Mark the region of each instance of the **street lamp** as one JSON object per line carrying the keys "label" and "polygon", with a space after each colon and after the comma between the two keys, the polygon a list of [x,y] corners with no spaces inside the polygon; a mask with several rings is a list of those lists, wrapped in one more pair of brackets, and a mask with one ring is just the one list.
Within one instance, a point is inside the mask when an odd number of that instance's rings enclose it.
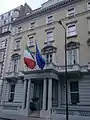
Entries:
{"label": "street lamp", "polygon": [[58,23],[64,28],[65,32],[65,77],[66,89],[66,120],[68,120],[68,93],[67,80],[67,55],[66,42],[66,28],[65,27],[59,19]]}

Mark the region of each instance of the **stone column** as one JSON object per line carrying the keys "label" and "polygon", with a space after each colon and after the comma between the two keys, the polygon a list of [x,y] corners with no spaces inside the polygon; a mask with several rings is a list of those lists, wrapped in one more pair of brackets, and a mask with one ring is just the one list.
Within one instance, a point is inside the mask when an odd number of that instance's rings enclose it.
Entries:
{"label": "stone column", "polygon": [[26,84],[27,80],[24,80],[24,93],[22,105],[22,109],[26,108],[25,107],[25,103],[26,91]]}
{"label": "stone column", "polygon": [[44,77],[43,84],[43,110],[46,110],[46,83],[47,81]]}
{"label": "stone column", "polygon": [[52,107],[52,78],[47,79],[49,80],[48,89],[48,109],[49,111]]}
{"label": "stone column", "polygon": [[26,109],[30,110],[29,109],[30,105],[30,92],[31,88],[30,90],[31,82],[31,80],[29,79],[28,83],[28,87],[27,96],[27,100]]}

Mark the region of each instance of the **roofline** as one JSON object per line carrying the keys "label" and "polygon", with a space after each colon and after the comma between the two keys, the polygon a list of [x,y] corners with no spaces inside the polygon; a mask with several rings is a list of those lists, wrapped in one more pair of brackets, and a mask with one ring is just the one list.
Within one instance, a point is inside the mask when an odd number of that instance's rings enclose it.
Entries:
{"label": "roofline", "polygon": [[29,21],[27,20],[33,19],[42,15],[44,15],[48,13],[62,8],[75,3],[77,2],[86,1],[84,0],[64,0],[66,1],[62,1],[52,5],[45,8],[43,8],[41,7],[35,10],[32,10],[32,13],[26,16],[23,16],[19,18],[19,17],[13,22],[12,23],[13,26],[21,23],[22,22]]}

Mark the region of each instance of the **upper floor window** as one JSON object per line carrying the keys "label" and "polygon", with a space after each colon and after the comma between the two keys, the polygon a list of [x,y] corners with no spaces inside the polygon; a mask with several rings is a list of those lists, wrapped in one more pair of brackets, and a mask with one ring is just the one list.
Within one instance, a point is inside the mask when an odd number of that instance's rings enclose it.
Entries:
{"label": "upper floor window", "polygon": [[0,52],[0,62],[4,61],[3,60],[4,52]]}
{"label": "upper floor window", "polygon": [[2,62],[0,65],[0,74],[2,71]]}
{"label": "upper floor window", "polygon": [[12,65],[11,63],[12,67],[13,68],[11,68],[13,72],[18,72],[19,68],[20,55],[16,54],[12,55]]}
{"label": "upper floor window", "polygon": [[76,104],[79,103],[79,92],[78,81],[74,81],[70,82],[70,90],[71,98],[71,102],[72,104]]}
{"label": "upper floor window", "polygon": [[18,32],[19,34],[22,30],[22,27],[20,27],[22,26],[18,27]]}
{"label": "upper floor window", "polygon": [[75,15],[75,8],[70,8],[69,10],[68,8],[67,15],[68,17],[71,16]]}
{"label": "upper floor window", "polygon": [[79,64],[79,62],[78,58],[79,60],[78,55],[78,49],[70,49],[72,50],[68,50],[67,53],[67,59],[68,65]]}
{"label": "upper floor window", "polygon": [[34,29],[35,27],[35,22],[31,22],[30,26],[32,26],[29,28]]}
{"label": "upper floor window", "polygon": [[87,9],[90,10],[90,0],[87,4]]}
{"label": "upper floor window", "polygon": [[54,18],[53,17],[52,15],[51,15],[47,17],[46,20],[47,24],[50,23],[52,23]]}
{"label": "upper floor window", "polygon": [[12,102],[13,102],[14,98],[15,90],[15,84],[10,84],[10,89],[9,96],[9,100],[7,101]]}
{"label": "upper floor window", "polygon": [[35,43],[34,45],[34,36],[30,37],[29,36],[28,45],[30,47],[34,47]]}
{"label": "upper floor window", "polygon": [[2,29],[2,33],[6,32],[10,29],[9,28],[8,26],[4,26]]}
{"label": "upper floor window", "polygon": [[67,27],[67,37],[69,37],[77,35],[76,28],[76,24],[68,24]]}
{"label": "upper floor window", "polygon": [[16,39],[15,41],[14,39],[14,50],[16,50],[20,49],[20,39]]}
{"label": "upper floor window", "polygon": [[0,45],[0,49],[5,48],[6,40],[2,40],[4,41],[1,41]]}
{"label": "upper floor window", "polygon": [[54,62],[53,61],[53,56],[51,52],[50,54],[46,54],[46,63]]}

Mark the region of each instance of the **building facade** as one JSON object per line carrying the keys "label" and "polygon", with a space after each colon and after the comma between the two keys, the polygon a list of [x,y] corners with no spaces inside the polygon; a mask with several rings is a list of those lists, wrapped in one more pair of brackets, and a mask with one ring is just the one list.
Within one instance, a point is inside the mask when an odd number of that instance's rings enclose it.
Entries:
{"label": "building facade", "polygon": [[[6,55],[7,56],[3,70],[3,85],[2,90],[0,116],[1,118],[16,119],[30,119],[30,117],[38,117],[44,119],[59,119],[64,120],[65,114],[66,93],[65,92],[66,87],[65,84],[65,65],[64,60],[65,55],[64,51],[65,45],[64,40],[65,42],[65,32],[63,28],[58,22],[60,19],[66,29],[67,34],[66,39],[67,37],[67,43],[66,47],[67,51],[67,67],[68,75],[67,73],[68,87],[68,94],[69,118],[72,120],[80,120],[78,119],[86,120],[90,120],[90,1],[88,0],[48,0],[47,2],[43,3],[41,7],[35,10],[33,10],[27,5],[20,10],[18,10],[18,15],[14,22],[12,20],[11,25],[10,39],[8,42],[9,46]],[[24,53],[25,45],[27,44],[35,57],[35,40],[37,40],[39,47],[44,58],[45,58],[46,64],[43,70],[40,70],[37,65],[33,70],[29,69],[24,63]]]}

